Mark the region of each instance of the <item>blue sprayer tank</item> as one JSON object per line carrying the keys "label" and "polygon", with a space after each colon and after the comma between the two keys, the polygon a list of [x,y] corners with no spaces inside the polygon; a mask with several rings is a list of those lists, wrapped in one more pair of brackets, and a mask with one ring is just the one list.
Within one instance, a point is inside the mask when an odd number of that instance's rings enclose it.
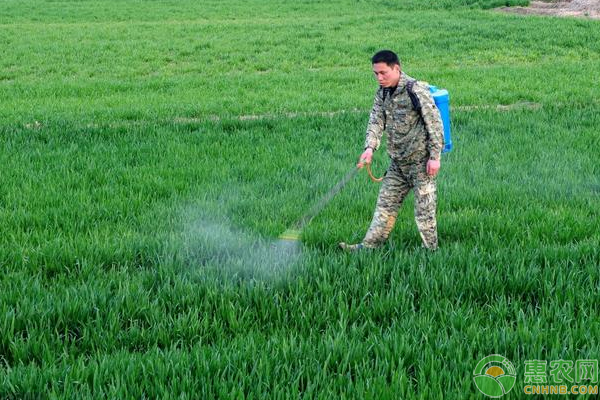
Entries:
{"label": "blue sprayer tank", "polygon": [[442,120],[444,133],[444,148],[442,152],[447,152],[451,150],[453,146],[451,137],[450,126],[449,94],[447,90],[443,89],[439,89],[435,86],[430,86],[430,91],[434,100],[434,101],[440,112]]}

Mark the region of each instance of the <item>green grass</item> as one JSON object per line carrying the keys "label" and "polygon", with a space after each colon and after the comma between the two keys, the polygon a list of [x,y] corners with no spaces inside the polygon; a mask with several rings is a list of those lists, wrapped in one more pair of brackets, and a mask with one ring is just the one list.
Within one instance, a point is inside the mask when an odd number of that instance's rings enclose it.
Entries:
{"label": "green grass", "polygon": [[[483,398],[472,383],[473,368],[482,357],[496,353],[506,356],[517,368],[517,385],[506,398],[522,398],[525,360],[600,359],[597,293],[600,289],[600,171],[597,165],[599,114],[600,25],[597,21],[507,15],[484,9],[507,2],[475,1],[194,2],[190,1],[3,1],[0,19],[0,144],[0,399],[147,398],[355,398],[448,399]],[[439,185],[438,219],[441,249],[433,255],[423,252],[414,222],[412,195],[403,205],[389,243],[379,251],[354,256],[338,252],[337,241],[359,241],[369,224],[379,188],[361,171],[303,231],[301,253],[280,247],[275,240],[350,171],[360,152],[375,85],[368,59],[379,48],[397,49],[409,74],[450,90],[455,150],[443,157]],[[375,155],[374,170],[378,176],[387,168],[384,150]]]}

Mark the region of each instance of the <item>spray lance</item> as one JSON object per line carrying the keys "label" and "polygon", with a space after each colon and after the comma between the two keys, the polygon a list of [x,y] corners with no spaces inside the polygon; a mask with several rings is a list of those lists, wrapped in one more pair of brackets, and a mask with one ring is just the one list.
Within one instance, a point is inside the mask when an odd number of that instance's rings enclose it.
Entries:
{"label": "spray lance", "polygon": [[371,162],[372,150],[370,157],[364,157],[364,152],[359,163],[353,168],[331,189],[300,219],[290,228],[283,232],[279,237],[280,240],[291,241],[297,241],[300,239],[300,235],[303,229],[333,198],[357,173],[365,164],[369,176],[373,182],[381,182],[384,177],[377,178],[372,174],[371,167]]}

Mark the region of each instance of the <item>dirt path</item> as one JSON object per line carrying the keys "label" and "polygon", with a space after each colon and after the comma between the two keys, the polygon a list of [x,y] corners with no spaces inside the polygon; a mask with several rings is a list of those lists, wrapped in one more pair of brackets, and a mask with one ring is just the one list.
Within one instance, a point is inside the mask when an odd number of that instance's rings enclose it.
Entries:
{"label": "dirt path", "polygon": [[532,1],[529,7],[503,7],[496,9],[502,12],[514,13],[528,15],[541,15],[565,17],[580,17],[585,18],[600,19],[600,0],[555,0],[551,1],[548,0],[544,1]]}

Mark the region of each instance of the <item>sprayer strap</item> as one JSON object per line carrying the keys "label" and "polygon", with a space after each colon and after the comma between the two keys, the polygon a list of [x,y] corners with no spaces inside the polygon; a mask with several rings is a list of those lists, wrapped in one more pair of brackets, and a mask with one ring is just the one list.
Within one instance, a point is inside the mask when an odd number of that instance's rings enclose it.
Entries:
{"label": "sprayer strap", "polygon": [[414,109],[418,111],[420,114],[422,106],[418,97],[414,91],[414,85],[416,82],[416,80],[409,80],[407,83],[407,90],[412,103]]}

